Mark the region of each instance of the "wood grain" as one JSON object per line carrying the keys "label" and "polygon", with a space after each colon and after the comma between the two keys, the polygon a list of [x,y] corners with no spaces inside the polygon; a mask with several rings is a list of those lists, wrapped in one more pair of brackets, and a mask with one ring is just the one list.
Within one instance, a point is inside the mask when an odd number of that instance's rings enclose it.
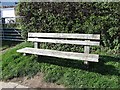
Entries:
{"label": "wood grain", "polygon": [[28,33],[28,37],[43,37],[56,38],[67,38],[80,39],[90,39],[88,40],[92,39],[96,40],[100,40],[100,34],[83,34],[73,33],[75,34],[71,33]]}
{"label": "wood grain", "polygon": [[29,48],[28,47],[18,50],[17,51],[17,52],[24,53],[33,54],[40,55],[51,56],[55,57],[64,58],[78,60],[83,60],[87,61],[98,62],[98,59],[99,55],[95,54],[86,54],[84,53],[70,52],[59,51],[53,50],[43,49]]}
{"label": "wood grain", "polygon": [[57,39],[47,39],[33,38],[28,38],[28,41],[39,42],[43,42],[56,43],[69,44],[83,45],[88,45],[95,46],[99,46],[100,42],[94,41],[87,41],[75,40],[71,40]]}

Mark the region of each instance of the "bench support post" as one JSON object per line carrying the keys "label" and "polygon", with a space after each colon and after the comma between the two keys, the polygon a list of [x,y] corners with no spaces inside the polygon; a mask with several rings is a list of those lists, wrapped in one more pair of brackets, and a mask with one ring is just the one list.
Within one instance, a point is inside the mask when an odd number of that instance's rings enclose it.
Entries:
{"label": "bench support post", "polygon": [[34,42],[34,48],[39,48],[39,43],[38,42]]}
{"label": "bench support post", "polygon": [[[90,46],[84,46],[84,53],[89,54],[90,48]],[[88,61],[84,61],[84,64],[88,65]]]}
{"label": "bench support post", "polygon": [[26,53],[23,53],[23,56],[26,56]]}

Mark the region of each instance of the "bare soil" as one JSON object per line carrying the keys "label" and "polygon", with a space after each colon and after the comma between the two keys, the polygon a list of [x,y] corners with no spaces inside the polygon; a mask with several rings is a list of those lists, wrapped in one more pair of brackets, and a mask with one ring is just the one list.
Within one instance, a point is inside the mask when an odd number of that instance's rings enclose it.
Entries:
{"label": "bare soil", "polygon": [[13,82],[18,83],[25,86],[32,88],[66,88],[62,85],[58,85],[54,83],[48,83],[43,80],[43,75],[44,74],[40,73],[36,75],[32,78],[27,79],[29,78],[26,77],[22,78],[15,78],[9,81]]}

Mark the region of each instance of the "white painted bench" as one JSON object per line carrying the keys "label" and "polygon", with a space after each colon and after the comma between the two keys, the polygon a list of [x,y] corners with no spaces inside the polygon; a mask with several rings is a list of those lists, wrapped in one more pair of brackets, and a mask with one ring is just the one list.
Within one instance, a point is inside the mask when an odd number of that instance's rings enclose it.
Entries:
{"label": "white painted bench", "polygon": [[[64,58],[78,60],[83,60],[85,64],[88,64],[88,61],[93,62],[98,62],[99,56],[100,55],[95,54],[91,54],[89,53],[90,49],[90,46],[99,46],[100,42],[99,43],[100,37],[100,35],[98,34],[75,34],[69,33],[71,34],[65,33],[28,33],[28,41],[30,41],[34,42],[34,48],[30,47],[28,47],[21,49],[20,49],[16,51],[22,53],[27,54],[25,53],[31,54],[42,55],[47,56],[51,56],[55,57]],[[83,45],[84,47],[84,53],[72,52],[59,51],[55,50],[42,49],[38,48],[38,46],[40,42],[58,43],[65,44],[70,44]],[[71,39],[73,40],[70,40]]]}

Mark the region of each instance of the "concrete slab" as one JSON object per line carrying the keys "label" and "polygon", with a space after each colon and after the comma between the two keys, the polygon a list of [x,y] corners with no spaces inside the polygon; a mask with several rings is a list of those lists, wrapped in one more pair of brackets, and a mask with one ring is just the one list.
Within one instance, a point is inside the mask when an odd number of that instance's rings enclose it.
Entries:
{"label": "concrete slab", "polygon": [[5,82],[0,82],[0,89],[3,88],[14,88],[19,84],[8,82],[9,83]]}
{"label": "concrete slab", "polygon": [[28,87],[21,85],[19,85],[15,88],[28,88]]}
{"label": "concrete slab", "polygon": [[22,85],[16,84],[18,83],[8,82],[0,82],[0,90],[8,90],[9,87],[9,90],[15,90],[16,87],[16,90],[19,90],[17,88],[21,89],[20,88],[23,90],[23,87],[25,90],[28,90],[26,89],[25,88],[29,88],[27,87]]}
{"label": "concrete slab", "polygon": [[14,88],[14,90],[29,90],[29,88]]}

